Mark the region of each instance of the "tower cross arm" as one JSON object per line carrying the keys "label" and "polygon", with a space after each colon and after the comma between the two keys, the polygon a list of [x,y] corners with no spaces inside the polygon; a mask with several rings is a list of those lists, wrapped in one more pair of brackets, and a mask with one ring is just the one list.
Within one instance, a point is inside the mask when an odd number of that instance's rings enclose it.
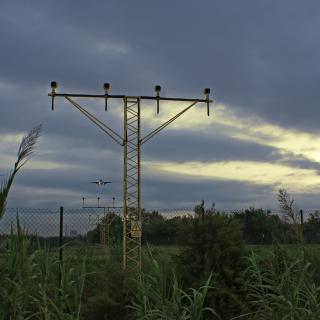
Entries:
{"label": "tower cross arm", "polygon": [[51,92],[47,94],[49,95],[47,96],[54,97],[69,97],[88,98],[114,98],[123,99],[127,96],[123,95],[118,95],[100,94],[84,94],[78,93],[80,94],[65,93],[61,93]]}
{"label": "tower cross arm", "polygon": [[[47,96],[54,97],[69,97],[90,98],[108,98],[123,99],[127,97],[127,95],[119,94],[120,95],[99,94],[84,94],[80,93],[78,94],[66,93],[62,93],[50,92]],[[139,98],[142,100],[150,100],[169,101],[190,102],[201,102],[208,103],[206,102],[212,103],[213,101],[214,100],[202,99],[183,98],[175,97],[167,97],[147,96],[140,96]]]}

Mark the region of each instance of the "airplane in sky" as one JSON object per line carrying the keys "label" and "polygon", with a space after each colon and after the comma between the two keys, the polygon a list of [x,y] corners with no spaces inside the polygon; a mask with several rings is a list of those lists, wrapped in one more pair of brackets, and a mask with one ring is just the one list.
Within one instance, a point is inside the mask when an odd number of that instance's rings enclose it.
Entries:
{"label": "airplane in sky", "polygon": [[111,181],[104,181],[101,179],[97,181],[92,181],[89,183],[93,183],[98,185],[99,186],[103,186],[107,184],[112,183]]}

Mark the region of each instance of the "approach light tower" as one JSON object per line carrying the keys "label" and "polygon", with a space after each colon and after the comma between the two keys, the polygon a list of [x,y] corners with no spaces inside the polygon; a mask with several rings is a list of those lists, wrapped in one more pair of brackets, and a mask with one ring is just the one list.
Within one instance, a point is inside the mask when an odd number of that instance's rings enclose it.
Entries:
{"label": "approach light tower", "polygon": [[[52,99],[52,110],[54,110],[55,97],[63,97],[98,127],[123,148],[124,167],[123,182],[123,267],[129,272],[136,272],[141,270],[141,241],[142,231],[140,192],[141,188],[141,146],[198,103],[206,103],[207,114],[209,117],[209,105],[212,101],[209,97],[210,92],[209,88],[204,89],[205,99],[199,99],[171,98],[160,96],[161,88],[159,85],[155,86],[155,96],[141,96],[113,95],[109,94],[110,86],[109,82],[104,84],[104,94],[84,94],[56,93],[57,82],[53,81],[51,83],[52,92],[48,94]],[[189,102],[188,106],[176,115],[142,138],[141,139],[140,122],[141,115],[140,110],[142,100],[156,100],[157,115],[160,110],[160,101],[166,101]],[[100,98],[105,100],[105,111],[108,111],[108,100],[111,99],[123,100],[123,106],[124,132],[122,136],[92,114],[73,99],[76,98]]]}

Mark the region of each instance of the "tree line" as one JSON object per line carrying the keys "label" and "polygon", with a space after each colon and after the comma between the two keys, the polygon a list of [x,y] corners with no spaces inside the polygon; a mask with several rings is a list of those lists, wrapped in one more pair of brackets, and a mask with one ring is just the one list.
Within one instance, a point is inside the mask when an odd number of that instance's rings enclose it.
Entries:
{"label": "tree line", "polygon": [[[283,213],[279,215],[260,208],[250,208],[228,213],[217,211],[212,208],[206,209],[202,203],[194,208],[195,216],[181,216],[170,218],[166,217],[157,211],[148,212],[142,209],[142,217],[143,221],[142,228],[142,243],[154,245],[179,245],[184,242],[184,236],[187,232],[185,227],[194,219],[203,215],[227,216],[229,221],[234,221],[239,224],[243,234],[243,238],[246,244],[253,244],[268,245],[276,242],[279,243],[320,243],[320,211],[315,211],[310,213],[305,221],[301,221],[300,210],[296,209],[290,209],[279,206]],[[110,225],[110,242],[114,244],[122,242],[122,222],[121,217],[111,214],[111,217],[113,221]],[[95,242],[99,242],[99,236],[100,225],[97,225],[96,229],[88,232],[87,236],[89,241]],[[279,195],[283,194],[283,190],[279,191]]]}

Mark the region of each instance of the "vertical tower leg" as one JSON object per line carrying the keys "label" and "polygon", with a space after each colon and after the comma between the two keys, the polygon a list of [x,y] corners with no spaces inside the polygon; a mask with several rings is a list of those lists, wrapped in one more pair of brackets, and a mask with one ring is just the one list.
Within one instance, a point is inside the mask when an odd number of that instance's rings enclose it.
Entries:
{"label": "vertical tower leg", "polygon": [[124,248],[123,249],[124,255],[123,260],[124,268],[130,272],[139,272],[141,268],[141,218],[140,195],[140,97],[126,97],[124,100],[124,199],[123,244]]}
{"label": "vertical tower leg", "polygon": [[106,242],[105,235],[105,217],[101,218],[98,218],[99,231],[100,235],[100,244],[104,246],[105,246]]}

